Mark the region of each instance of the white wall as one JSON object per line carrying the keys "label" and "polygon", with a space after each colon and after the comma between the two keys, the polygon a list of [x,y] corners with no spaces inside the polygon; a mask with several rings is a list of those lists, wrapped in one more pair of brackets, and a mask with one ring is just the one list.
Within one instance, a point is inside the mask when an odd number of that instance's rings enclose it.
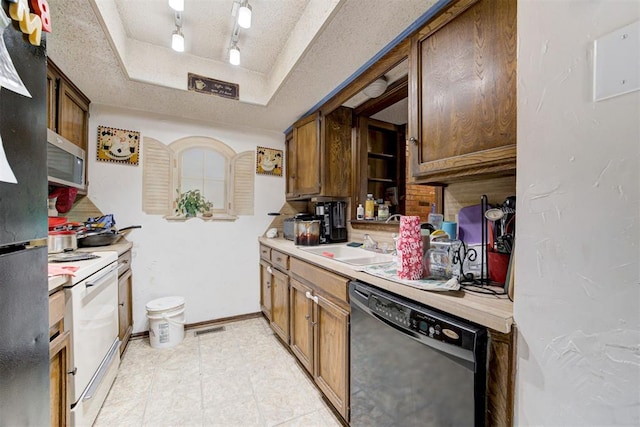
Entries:
{"label": "white wall", "polygon": [[[103,213],[114,213],[118,227],[140,224],[143,228],[130,233],[128,237],[133,243],[133,292],[134,332],[148,330],[145,306],[150,300],[163,296],[178,295],[185,297],[187,322],[192,323],[259,311],[259,297],[258,238],[267,228],[272,218],[267,216],[267,212],[279,210],[284,202],[285,186],[284,177],[255,175],[255,216],[240,216],[236,222],[206,222],[196,218],[185,222],[169,222],[156,215],[148,215],[142,211],[142,157],[138,167],[96,161],[97,125],[141,131],[142,137],[148,136],[167,144],[177,139],[190,136],[205,136],[215,138],[227,144],[237,152],[249,150],[255,151],[257,146],[284,149],[284,135],[272,132],[264,132],[248,129],[230,129],[102,106],[92,105],[89,127],[89,197]],[[144,144],[140,152],[144,158]]]}
{"label": "white wall", "polygon": [[592,40],[640,19],[640,1],[518,1],[518,173],[517,180],[518,212],[516,260],[515,319],[519,329],[516,404],[516,425],[556,426],[595,425],[640,425],[640,206],[640,91],[596,103],[592,102]]}

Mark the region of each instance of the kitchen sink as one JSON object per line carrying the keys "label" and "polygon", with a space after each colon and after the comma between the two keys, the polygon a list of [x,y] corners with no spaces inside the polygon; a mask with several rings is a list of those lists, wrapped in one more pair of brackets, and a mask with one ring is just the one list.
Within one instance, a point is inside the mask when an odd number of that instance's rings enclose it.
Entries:
{"label": "kitchen sink", "polygon": [[300,247],[298,248],[312,254],[325,257],[352,265],[360,266],[387,263],[394,261],[395,257],[390,254],[377,253],[360,248],[349,247],[344,244],[336,244],[334,245],[323,245],[316,247]]}

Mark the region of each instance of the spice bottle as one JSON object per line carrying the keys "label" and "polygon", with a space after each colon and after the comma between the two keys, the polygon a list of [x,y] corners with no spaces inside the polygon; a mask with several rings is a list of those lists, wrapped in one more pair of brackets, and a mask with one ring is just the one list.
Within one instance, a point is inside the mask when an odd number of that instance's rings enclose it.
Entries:
{"label": "spice bottle", "polygon": [[363,204],[359,204],[357,208],[357,212],[356,219],[359,220],[363,220],[365,215],[364,212],[364,207],[361,205]]}

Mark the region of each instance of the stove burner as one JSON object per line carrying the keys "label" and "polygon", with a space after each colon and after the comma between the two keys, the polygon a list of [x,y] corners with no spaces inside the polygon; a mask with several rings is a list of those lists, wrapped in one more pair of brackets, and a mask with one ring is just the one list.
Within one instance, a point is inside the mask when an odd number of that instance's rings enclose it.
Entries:
{"label": "stove burner", "polygon": [[89,253],[76,253],[70,252],[72,253],[63,253],[54,255],[49,258],[48,262],[55,263],[60,263],[78,261],[100,258],[100,256]]}

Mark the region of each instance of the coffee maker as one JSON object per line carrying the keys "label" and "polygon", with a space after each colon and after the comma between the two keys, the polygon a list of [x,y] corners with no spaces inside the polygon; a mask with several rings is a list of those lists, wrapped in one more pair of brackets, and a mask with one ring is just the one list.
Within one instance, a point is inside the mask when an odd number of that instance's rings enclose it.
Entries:
{"label": "coffee maker", "polygon": [[347,242],[346,211],[346,202],[342,201],[322,201],[315,204],[315,216],[321,217],[320,236],[320,244]]}

